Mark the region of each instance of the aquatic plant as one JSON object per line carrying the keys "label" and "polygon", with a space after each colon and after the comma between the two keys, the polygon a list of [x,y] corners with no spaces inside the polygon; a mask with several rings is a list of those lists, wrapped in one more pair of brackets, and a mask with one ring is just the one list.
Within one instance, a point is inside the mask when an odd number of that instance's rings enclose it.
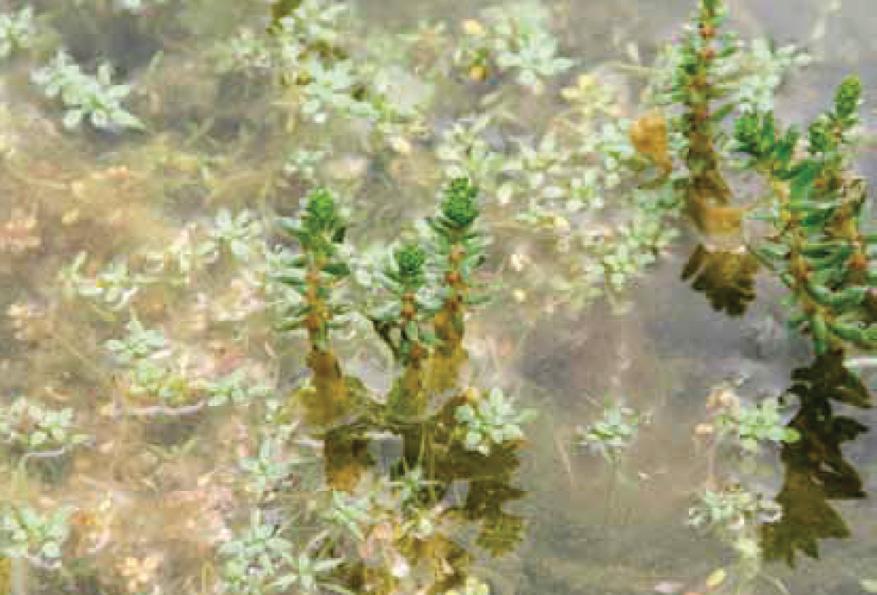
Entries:
{"label": "aquatic plant", "polygon": [[443,595],[490,595],[490,590],[487,584],[474,577],[467,577],[463,586],[459,589],[453,589],[448,591]]}
{"label": "aquatic plant", "polygon": [[438,216],[427,220],[434,233],[434,244],[433,249],[439,260],[442,287],[441,294],[442,304],[433,321],[435,334],[440,342],[440,350],[446,355],[451,355],[460,348],[464,332],[464,320],[467,310],[484,302],[486,296],[478,294],[474,276],[476,270],[482,263],[485,257],[484,251],[488,242],[487,238],[475,225],[480,212],[477,200],[479,189],[467,178],[456,178],[449,183],[445,189]]}
{"label": "aquatic plant", "polygon": [[145,328],[137,318],[132,318],[126,325],[127,335],[121,339],[111,339],[105,342],[105,346],[120,364],[129,364],[137,360],[148,358],[154,355],[168,346],[167,339],[161,331]]}
{"label": "aquatic plant", "polygon": [[137,14],[144,13],[150,8],[167,4],[170,0],[114,0],[114,4],[117,9]]}
{"label": "aquatic plant", "polygon": [[354,98],[354,90],[360,84],[353,61],[339,61],[327,64],[316,58],[311,58],[305,63],[304,72],[307,82],[301,87],[302,101],[300,109],[303,116],[318,124],[327,122],[330,112],[338,112],[356,117],[371,118],[377,115],[370,104]]}
{"label": "aquatic plant", "polygon": [[57,569],[62,565],[63,548],[70,534],[70,518],[74,508],[67,506],[61,506],[44,513],[26,504],[18,504],[4,503],[0,509],[0,554],[12,559],[24,559],[38,568]]}
{"label": "aquatic plant", "polygon": [[0,13],[0,60],[6,59],[19,50],[31,47],[37,34],[34,18],[33,7],[25,6],[16,12],[8,13]]}
{"label": "aquatic plant", "polygon": [[717,417],[716,424],[719,431],[731,433],[742,450],[748,454],[757,454],[760,450],[762,444],[769,442],[779,445],[793,443],[800,439],[800,435],[797,430],[785,426],[780,405],[777,399],[768,398],[750,406],[742,405],[722,413]]}
{"label": "aquatic plant", "polygon": [[735,579],[741,587],[751,583],[761,573],[762,550],[759,540],[759,529],[762,523],[776,522],[782,516],[782,510],[779,504],[759,494],[751,493],[741,486],[733,485],[716,491],[707,488],[699,496],[697,503],[689,509],[688,525],[700,531],[714,535],[733,549],[737,556]]}
{"label": "aquatic plant", "polygon": [[98,302],[99,306],[104,306],[114,311],[119,311],[126,307],[142,287],[152,281],[149,276],[131,273],[127,262],[120,260],[109,263],[93,277],[86,276],[83,271],[88,259],[88,253],[83,251],[78,254],[68,266],[59,271],[58,276],[66,295],[70,298],[77,296]]}
{"label": "aquatic plant", "polygon": [[175,366],[173,362],[167,361],[137,360],[130,370],[127,380],[127,391],[130,396],[150,402],[156,400],[160,403],[173,407],[191,404],[196,398],[198,385],[187,375],[184,362]]}
{"label": "aquatic plant", "polygon": [[318,170],[320,165],[328,155],[328,151],[316,149],[312,150],[304,148],[297,148],[289,154],[284,166],[284,173],[288,175],[295,176],[305,182],[312,185],[317,185],[318,179]]}
{"label": "aquatic plant", "polygon": [[706,531],[729,531],[736,532],[741,531],[757,517],[763,517],[771,521],[777,520],[781,512],[777,504],[745,490],[739,486],[733,486],[726,489],[715,491],[707,489],[700,496],[697,503],[689,509],[689,515],[688,524],[698,529]]}
{"label": "aquatic plant", "polygon": [[145,126],[141,121],[122,106],[122,100],[130,94],[132,88],[127,84],[116,85],[112,83],[113,69],[109,63],[102,63],[94,76],[84,73],[66,51],[60,49],[53,59],[47,64],[33,71],[31,77],[33,83],[40,87],[47,98],[60,98],[66,110],[63,120],[64,126],[69,129],[76,128],[85,120],[91,123],[95,128],[113,131],[121,129],[141,129]]}
{"label": "aquatic plant", "polygon": [[751,112],[737,120],[735,135],[738,150],[750,157],[748,167],[766,178],[773,199],[756,214],[771,224],[774,233],[754,247],[754,253],[771,268],[789,289],[794,309],[789,324],[810,335],[818,355],[849,346],[869,349],[877,346],[877,329],[874,325],[877,303],[874,298],[877,282],[869,262],[875,240],[866,234],[864,220],[867,191],[865,182],[848,171],[853,131],[859,120],[862,86],[858,77],[849,77],[838,87],[833,109],[818,117],[809,127],[808,156],[799,158],[797,152],[800,135],[795,129],[782,130],[772,113],[762,114]]}
{"label": "aquatic plant", "polygon": [[[343,559],[314,556],[306,550],[295,554],[295,544],[284,535],[284,528],[267,520],[261,509],[254,509],[251,514],[249,525],[238,535],[228,540],[219,547],[219,554],[224,560],[221,569],[221,592],[251,595],[288,592],[294,586],[298,592],[315,594],[328,591],[347,594],[352,592],[331,581],[331,572],[343,563]],[[318,546],[324,537],[319,535],[309,543],[311,547]]]}
{"label": "aquatic plant", "polygon": [[279,35],[295,36],[302,45],[314,48],[330,48],[339,42],[342,37],[342,33],[339,29],[340,21],[350,12],[350,7],[344,3],[324,0],[302,0],[288,3],[288,9],[281,9],[282,3],[276,3],[273,12],[273,26],[280,31]]}
{"label": "aquatic plant", "polygon": [[294,582],[294,575],[290,574],[293,561],[293,546],[292,542],[278,534],[278,527],[266,521],[261,511],[257,509],[251,513],[248,526],[240,533],[220,546],[219,554],[223,560],[221,571],[221,585],[224,592],[252,595],[282,591],[279,581],[284,580],[288,583]]}
{"label": "aquatic plant", "polygon": [[296,461],[279,458],[278,453],[280,449],[278,442],[269,437],[262,441],[255,456],[242,458],[239,464],[246,477],[245,483],[247,491],[251,493],[258,502],[267,500],[269,496],[284,486],[289,480]]}
{"label": "aquatic plant", "polygon": [[749,46],[743,45],[731,59],[736,80],[731,93],[731,99],[741,111],[749,111],[764,112],[773,110],[776,92],[789,72],[806,66],[812,62],[811,57],[794,45],[777,47],[775,43],[763,38],[757,38],[750,41]]}
{"label": "aquatic plant", "polygon": [[[87,70],[105,57],[142,85],[136,97],[157,137],[59,136],[39,113],[27,118],[27,94],[11,94],[2,121],[3,193],[26,207],[0,233],[10,335],[21,341],[0,358],[7,385],[72,405],[96,437],[94,449],[75,449],[74,476],[39,483],[22,468],[7,499],[77,501],[62,573],[29,572],[28,592],[154,591],[442,593],[471,595],[515,588],[485,560],[514,550],[529,522],[506,509],[526,495],[515,483],[528,413],[472,380],[506,375],[512,365],[554,373],[557,344],[575,361],[580,346],[565,343],[583,317],[545,325],[544,314],[574,314],[603,297],[620,313],[627,293],[670,248],[692,174],[683,157],[689,141],[672,109],[641,113],[633,95],[642,76],[679,78],[679,62],[655,67],[633,64],[588,64],[588,72],[572,72],[569,3],[493,5],[460,24],[424,23],[405,40],[393,29],[409,16],[372,27],[375,11],[354,14],[356,3],[324,0],[275,0],[269,3],[74,0],[72,17],[49,2],[34,3]],[[781,451],[787,475],[780,497],[789,517],[763,527],[765,557],[814,552],[818,540],[850,533],[829,502],[864,490],[838,446],[860,429],[812,406],[788,423],[771,402],[726,413],[723,442],[739,450],[759,441]],[[754,296],[753,260],[742,242],[730,249],[712,235],[737,235],[744,210],[710,201],[702,219],[708,229],[685,274],[721,308],[739,314]],[[708,106],[715,116],[725,102],[760,115],[770,107],[784,73],[800,64],[793,51],[756,41],[715,62],[708,81],[728,93]],[[579,432],[582,443],[612,460],[630,453],[644,420],[620,404]],[[558,544],[519,587],[534,592],[588,590],[592,578]],[[734,545],[746,559],[761,558],[757,540],[764,516],[743,511],[746,527]],[[625,330],[618,369],[643,356],[635,328],[654,319],[650,310]],[[727,135],[715,121],[713,143],[721,173],[732,172]],[[9,84],[44,49],[16,46]],[[434,187],[440,187],[437,212],[428,222],[394,223],[424,209]],[[724,574],[713,573],[705,588],[680,586],[676,591],[727,591]],[[677,479],[642,468],[638,485]],[[41,286],[80,249],[90,250],[63,267],[57,288]],[[495,306],[473,325],[474,310],[489,295]],[[577,543],[575,522],[550,533]],[[740,517],[715,513],[710,532]],[[537,464],[554,451],[547,440],[534,451]],[[678,369],[661,368],[659,383],[674,381]],[[552,506],[537,494],[523,509]],[[13,468],[19,448],[9,444],[7,466]],[[291,218],[275,227],[275,212]],[[336,189],[326,201],[319,186]],[[727,474],[744,481],[743,467]]]}
{"label": "aquatic plant", "polygon": [[45,457],[61,455],[76,446],[85,444],[90,439],[88,435],[78,432],[74,419],[74,412],[72,408],[56,409],[47,408],[35,400],[24,397],[18,397],[10,405],[0,408],[0,442],[17,451],[22,452],[27,456]]}
{"label": "aquatic plant", "polygon": [[722,61],[726,60],[738,50],[735,42],[727,35],[719,36],[719,29],[728,14],[723,0],[700,0],[693,24],[688,26],[679,48],[680,58],[672,88],[671,99],[685,109],[681,119],[681,130],[688,142],[683,154],[690,177],[686,184],[686,200],[688,208],[696,217],[700,210],[715,205],[722,206],[730,203],[731,191],[719,168],[720,160],[715,144],[718,131],[717,125],[730,113],[734,106],[728,103],[714,110],[714,103],[728,97],[728,93],[718,82]]}
{"label": "aquatic plant", "polygon": [[632,443],[637,435],[641,420],[640,415],[632,408],[617,404],[606,408],[599,420],[585,427],[581,427],[577,430],[580,445],[584,446],[611,462],[617,462],[618,458]]}
{"label": "aquatic plant", "polygon": [[[500,213],[501,229],[508,230],[508,240],[520,245],[512,267],[517,275],[508,297],[519,303],[537,307],[540,314],[580,309],[605,296],[620,310],[624,305],[624,291],[643,276],[649,266],[656,262],[679,232],[673,226],[679,210],[678,194],[669,182],[645,181],[650,161],[635,150],[637,123],[618,116],[617,90],[589,75],[580,75],[576,85],[563,90],[570,106],[560,111],[538,135],[512,139],[504,152],[487,140],[503,131],[503,120],[490,112],[459,120],[446,130],[436,153],[447,176],[466,176],[475,181],[483,194],[485,211],[494,219]],[[552,254],[538,267],[526,267],[528,252]]]}
{"label": "aquatic plant", "polygon": [[331,503],[322,516],[329,524],[353,536],[356,540],[362,542],[365,538],[365,533],[373,521],[371,495],[367,494],[361,496],[348,494],[338,490],[331,490]]}
{"label": "aquatic plant", "polygon": [[220,209],[217,214],[212,224],[207,230],[208,238],[197,247],[199,254],[206,256],[212,260],[218,259],[223,250],[227,250],[236,258],[245,262],[251,260],[254,251],[253,240],[260,237],[262,233],[262,225],[253,212],[245,209],[234,215],[227,209]]}
{"label": "aquatic plant", "polygon": [[457,407],[454,413],[455,420],[460,423],[459,430],[465,449],[476,451],[486,456],[490,454],[493,447],[522,440],[524,436],[521,426],[535,415],[534,410],[517,411],[501,389],[493,387],[487,395],[476,395],[473,402],[468,402]]}
{"label": "aquatic plant", "polygon": [[489,7],[480,11],[483,22],[471,19],[463,23],[463,42],[454,55],[456,62],[466,70],[469,77],[475,80],[482,80],[493,75],[493,69],[499,73],[510,72],[518,84],[535,93],[542,93],[545,81],[569,69],[575,63],[571,59],[558,56],[558,43],[548,29],[549,13],[539,2],[520,2],[513,6]]}
{"label": "aquatic plant", "polygon": [[203,382],[203,389],[207,396],[207,405],[212,406],[219,406],[227,404],[240,405],[247,405],[270,394],[271,389],[267,386],[257,384],[247,374],[243,368],[239,368],[231,373],[217,379]]}
{"label": "aquatic plant", "polygon": [[426,252],[419,244],[412,242],[393,248],[380,275],[380,282],[390,297],[369,316],[375,329],[391,350],[396,360],[406,367],[406,377],[402,379],[401,391],[410,396],[423,389],[421,374],[423,367],[431,357],[438,340],[430,322],[442,303],[427,289]]}
{"label": "aquatic plant", "polygon": [[320,188],[309,193],[300,218],[285,218],[278,221],[281,228],[300,242],[301,255],[290,255],[280,264],[283,268],[276,276],[276,280],[294,290],[299,295],[299,301],[291,306],[279,328],[283,330],[306,330],[310,346],[307,362],[313,373],[313,385],[319,399],[331,401],[344,401],[346,388],[339,362],[330,345],[330,331],[343,327],[349,308],[339,295],[339,291],[350,273],[350,269],[344,258],[343,244],[346,228],[345,217],[335,198],[328,190]]}

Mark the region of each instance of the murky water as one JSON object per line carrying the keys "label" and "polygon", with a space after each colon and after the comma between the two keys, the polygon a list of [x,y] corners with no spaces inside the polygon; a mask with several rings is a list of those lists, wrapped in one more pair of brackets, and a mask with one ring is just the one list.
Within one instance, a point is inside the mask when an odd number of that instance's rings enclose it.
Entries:
{"label": "murky water", "polygon": [[[271,222],[300,212],[300,200],[316,182],[333,188],[351,211],[347,241],[361,257],[402,235],[417,237],[414,220],[432,214],[450,159],[440,156],[455,121],[489,111],[501,122],[482,133],[489,151],[509,154],[516,140],[539,138],[566,109],[558,94],[585,71],[618,87],[618,117],[637,117],[645,73],[663,42],[677,34],[692,8],[688,0],[549,1],[559,53],[577,61],[531,96],[509,79],[447,68],[467,19],[481,19],[482,2],[361,0],[350,31],[321,39],[318,54],[353,60],[373,80],[389,75],[386,96],[423,105],[424,121],[399,109],[376,126],[310,120],[299,113],[301,81],[283,86],[273,81],[256,50],[244,55],[252,70],[217,69],[223,49],[244,25],[258,38],[270,24],[271,3],[187,0],[148,3],[130,12],[108,0],[34,1],[36,39],[0,64],[0,309],[8,314],[0,329],[0,405],[7,408],[22,394],[53,409],[71,408],[83,442],[40,457],[10,438],[4,446],[2,501],[47,510],[70,506],[60,566],[51,551],[4,557],[0,585],[11,593],[174,594],[242,592],[222,582],[224,547],[257,509],[274,520],[273,530],[313,539],[310,554],[346,560],[334,581],[356,592],[444,593],[471,573],[499,594],[778,593],[842,595],[863,592],[863,581],[877,580],[877,509],[869,495],[875,491],[875,414],[848,399],[825,410],[827,388],[818,383],[838,371],[834,363],[814,360],[807,341],[784,328],[783,287],[765,273],[757,276],[754,301],[740,317],[717,311],[681,272],[702,240],[681,217],[666,224],[680,230],[656,264],[637,274],[619,299],[583,299],[550,232],[517,219],[528,198],[505,204],[498,188],[487,188],[481,230],[495,238],[481,276],[494,300],[467,318],[464,369],[427,413],[396,416],[383,408],[395,388],[392,357],[363,317],[331,336],[350,383],[341,413],[284,408],[308,376],[308,347],[304,335],[277,331],[277,304],[287,299],[267,279],[274,248],[293,244]],[[815,61],[785,82],[776,107],[786,121],[806,122],[830,103],[835,85],[851,70],[861,74],[865,89],[864,129],[871,135],[877,121],[877,15],[871,1],[729,1],[733,25],[746,36],[765,36],[807,48]],[[737,555],[727,543],[686,526],[694,497],[721,476],[778,499],[787,515],[757,528],[766,556],[754,581],[736,585]],[[116,67],[112,80],[133,85],[123,104],[144,123],[142,129],[104,130],[86,121],[67,131],[62,97],[42,95],[31,74],[62,46],[90,74],[106,59]],[[804,436],[798,443],[766,447],[753,463],[714,450],[696,428],[708,420],[707,395],[726,380],[745,401],[796,392],[782,419]],[[466,387],[499,387],[539,416],[525,424],[525,441],[481,455],[456,443],[454,408],[466,402]],[[349,517],[369,530],[357,541],[324,541],[325,503],[336,493],[394,493],[415,467],[428,478],[399,510],[439,529],[412,529],[384,511]],[[619,458],[604,458],[577,444],[579,428],[595,423],[609,404],[624,404],[640,415],[634,439]],[[148,357],[161,368],[137,371],[106,342],[123,337],[131,319],[165,335]],[[242,464],[273,439],[281,459],[295,462],[256,498]],[[619,201],[596,217],[571,221],[604,229],[632,207]],[[862,148],[859,170],[874,179],[877,163],[873,134]],[[320,97],[321,109],[341,95],[366,94],[369,82],[358,81]],[[360,278],[348,292],[371,307],[377,299]],[[326,584],[309,590],[301,582],[263,592],[329,592]],[[2,13],[19,10],[22,2],[2,2]],[[220,219],[244,211],[248,220]],[[309,164],[301,149],[319,153]]]}

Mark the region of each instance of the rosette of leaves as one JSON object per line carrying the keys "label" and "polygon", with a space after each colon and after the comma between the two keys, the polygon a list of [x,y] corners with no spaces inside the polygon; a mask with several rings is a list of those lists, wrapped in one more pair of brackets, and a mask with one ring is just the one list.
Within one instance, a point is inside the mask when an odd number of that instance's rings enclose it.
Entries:
{"label": "rosette of leaves", "polygon": [[452,353],[460,348],[464,332],[464,320],[467,309],[485,302],[485,296],[475,292],[474,272],[484,262],[487,239],[475,226],[480,213],[477,201],[479,192],[468,178],[456,178],[447,185],[438,215],[427,220],[433,232],[435,253],[439,262],[442,306],[434,319],[435,332],[441,343],[441,350],[446,354]]}
{"label": "rosette of leaves", "polygon": [[148,358],[169,346],[167,340],[161,331],[145,328],[137,318],[133,318],[126,324],[127,335],[121,339],[113,339],[106,341],[105,346],[120,364],[130,364],[138,360]]}
{"label": "rosette of leaves", "polygon": [[277,440],[268,437],[263,439],[255,456],[242,458],[239,462],[240,469],[246,477],[246,488],[248,492],[252,493],[258,502],[269,501],[275,493],[279,493],[283,488],[290,488],[293,469],[298,461],[281,457],[282,451]]}
{"label": "rosette of leaves", "polygon": [[877,238],[864,232],[864,208],[867,196],[866,183],[849,172],[851,133],[857,124],[862,87],[858,77],[849,77],[838,88],[833,109],[822,115],[808,128],[808,155],[796,159],[800,135],[795,129],[782,130],[772,114],[747,113],[736,123],[735,134],[737,149],[751,157],[747,166],[765,177],[772,191],[772,202],[757,215],[772,225],[773,233],[753,251],[775,271],[792,293],[790,301],[795,309],[789,324],[810,334],[817,354],[852,346],[867,349],[877,348],[877,273],[869,260],[877,245]]}
{"label": "rosette of leaves", "polygon": [[245,405],[266,397],[271,393],[270,387],[256,384],[249,378],[244,369],[240,368],[224,376],[204,383],[204,391],[207,396],[207,402],[209,406],[221,406],[226,404]]}
{"label": "rosette of leaves", "polygon": [[41,568],[56,569],[62,566],[63,548],[70,532],[69,520],[73,511],[72,507],[60,507],[53,511],[43,513],[26,504],[5,504],[0,513],[0,554],[12,559],[26,559],[29,563]]}
{"label": "rosette of leaves", "polygon": [[[293,592],[315,594],[327,592],[346,593],[351,592],[338,585],[328,581],[333,570],[342,564],[343,560],[339,558],[318,557],[305,549],[296,553],[296,545],[292,540],[287,526],[269,522],[258,508],[251,513],[250,524],[238,534],[221,545],[218,550],[223,562],[220,572],[220,592],[248,595],[262,595]],[[321,538],[311,543],[319,545]]]}
{"label": "rosette of leaves", "polygon": [[486,26],[475,20],[465,21],[463,26],[465,37],[455,56],[456,61],[467,69],[470,79],[481,80],[487,78],[494,67],[499,73],[508,72],[514,75],[515,82],[535,93],[540,93],[544,88],[544,81],[566,71],[574,64],[573,60],[558,55],[558,42],[549,29],[549,13],[538,1],[526,1],[503,7],[495,6],[481,11]]}
{"label": "rosette of leaves", "polygon": [[116,85],[112,83],[113,68],[109,63],[102,63],[94,76],[84,73],[65,50],[59,50],[54,59],[46,65],[34,71],[31,76],[32,81],[43,90],[46,97],[51,98],[59,97],[66,108],[63,123],[66,128],[71,129],[78,127],[83,120],[88,120],[96,129],[115,130],[127,128],[134,129],[143,129],[143,123],[135,116],[123,108],[121,101],[131,93],[130,85]]}
{"label": "rosette of leaves", "polygon": [[700,494],[697,503],[688,510],[688,525],[703,531],[717,531],[721,533],[729,533],[740,532],[748,525],[760,520],[776,520],[781,515],[778,505],[774,502],[739,486],[734,485],[718,490],[706,489]]}
{"label": "rosette of leaves", "polygon": [[262,225],[251,210],[242,210],[234,215],[227,209],[221,209],[217,214],[213,224],[207,229],[208,238],[198,246],[198,254],[208,257],[215,261],[223,250],[227,250],[237,259],[244,262],[251,260],[253,255],[258,249],[253,245],[262,235]]}
{"label": "rosette of leaves", "polygon": [[493,388],[486,397],[481,396],[473,403],[465,403],[456,408],[454,416],[459,425],[458,429],[462,437],[462,444],[468,450],[478,452],[485,456],[489,455],[493,447],[522,440],[524,436],[521,426],[532,418],[536,413],[531,410],[518,411],[511,400],[507,398],[501,389]]}
{"label": "rosette of leaves", "polygon": [[92,277],[86,274],[88,257],[88,253],[83,251],[79,253],[69,265],[62,268],[58,275],[65,297],[70,298],[77,296],[90,301],[99,309],[108,308],[112,311],[119,311],[126,307],[141,289],[154,281],[152,277],[132,271],[125,260],[118,260],[108,263]]}
{"label": "rosette of leaves", "polygon": [[0,409],[0,441],[12,449],[28,456],[56,456],[64,453],[74,447],[88,442],[89,435],[77,432],[74,422],[74,412],[70,407],[58,410],[45,407],[37,402],[25,397],[19,397],[10,405]]}
{"label": "rosette of leaves", "polygon": [[0,14],[0,60],[7,58],[15,52],[22,49],[27,49],[33,45],[37,32],[34,20],[33,8],[28,5],[15,12]]}
{"label": "rosette of leaves", "polygon": [[758,454],[762,444],[772,442],[778,445],[794,443],[801,438],[798,431],[785,425],[780,404],[777,399],[767,399],[752,406],[743,406],[722,415],[717,420],[718,429],[732,433],[740,447],[746,454],[753,455]]}
{"label": "rosette of leaves", "polygon": [[579,443],[594,452],[599,454],[609,462],[617,462],[622,453],[631,445],[637,436],[641,420],[640,415],[632,408],[621,405],[613,405],[604,410],[602,418],[587,426],[578,429]]}

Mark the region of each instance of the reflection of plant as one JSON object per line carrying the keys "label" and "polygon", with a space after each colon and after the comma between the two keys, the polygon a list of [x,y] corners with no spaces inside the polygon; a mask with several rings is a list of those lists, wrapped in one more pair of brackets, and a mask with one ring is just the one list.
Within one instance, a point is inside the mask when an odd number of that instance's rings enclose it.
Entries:
{"label": "reflection of plant", "polygon": [[615,461],[629,447],[636,437],[641,420],[640,416],[634,409],[620,405],[613,405],[604,410],[602,418],[587,427],[579,428],[578,432],[580,444],[587,447],[610,461]]}
{"label": "reflection of plant", "polygon": [[768,559],[782,559],[793,565],[798,552],[814,558],[819,557],[819,540],[844,538],[850,536],[850,530],[843,518],[829,501],[865,498],[864,483],[855,467],[845,458],[843,445],[854,440],[868,430],[867,426],[846,415],[836,415],[833,402],[860,408],[871,407],[872,398],[863,382],[844,366],[842,353],[822,355],[808,367],[795,370],[793,374],[794,383],[788,391],[797,396],[802,405],[787,427],[798,433],[801,439],[784,445],[781,456],[785,470],[783,486],[776,498],[783,510],[782,518],[764,526],[762,532],[765,554]]}
{"label": "reflection of plant", "polygon": [[522,440],[524,436],[521,426],[536,413],[530,410],[517,412],[511,400],[506,398],[501,389],[493,388],[486,397],[480,396],[474,403],[466,403],[455,409],[455,420],[460,423],[460,431],[464,447],[468,450],[476,451],[486,456],[490,454],[493,447]]}
{"label": "reflection of plant", "polygon": [[107,62],[100,65],[95,76],[85,74],[64,50],[58,52],[53,61],[32,73],[32,81],[40,87],[48,98],[60,97],[67,110],[63,120],[65,128],[76,128],[85,118],[97,129],[143,128],[142,122],[122,107],[121,102],[131,91],[130,85],[112,85],[112,68]]}
{"label": "reflection of plant", "polygon": [[28,505],[5,505],[0,516],[0,553],[9,558],[23,558],[38,567],[52,569],[60,567],[62,563],[62,549],[70,531],[68,522],[73,509],[69,507],[61,507],[45,515]]}
{"label": "reflection of plant", "polygon": [[704,292],[714,310],[726,313],[731,316],[742,316],[749,304],[755,299],[755,277],[760,267],[757,259],[743,247],[735,250],[726,250],[710,248],[700,243],[691,254],[682,273],[682,281],[693,279],[692,287],[695,291]]}

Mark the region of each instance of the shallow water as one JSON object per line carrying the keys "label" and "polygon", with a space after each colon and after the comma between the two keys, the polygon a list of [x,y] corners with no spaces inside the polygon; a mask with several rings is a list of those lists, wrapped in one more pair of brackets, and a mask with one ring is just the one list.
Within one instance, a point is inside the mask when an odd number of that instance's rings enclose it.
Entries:
{"label": "shallow water", "polygon": [[[262,227],[253,242],[288,243],[269,223],[274,215],[295,215],[309,180],[283,172],[286,155],[299,147],[326,149],[317,176],[339,191],[353,210],[349,240],[361,249],[396,239],[406,222],[430,214],[443,174],[435,153],[452,121],[483,109],[486,94],[515,86],[508,78],[481,83],[437,76],[425,132],[379,135],[360,126],[311,126],[292,114],[295,95],[264,80],[214,73],[212,51],[244,24],[259,32],[268,23],[268,4],[179,0],[138,15],[119,13],[110,2],[92,0],[58,8],[55,2],[32,2],[49,34],[36,46],[0,65],[0,220],[7,221],[0,253],[0,308],[9,314],[0,329],[0,396],[7,405],[19,394],[73,410],[89,441],[59,461],[25,463],[11,453],[3,468],[10,479],[2,498],[48,508],[67,503],[76,509],[61,572],[13,562],[10,593],[217,593],[218,549],[250,516],[238,459],[256,454],[262,433],[247,406],[210,407],[175,401],[165,416],[127,394],[125,371],[103,345],[121,336],[132,313],[181,347],[171,359],[180,376],[217,378],[239,369],[283,400],[307,378],[304,337],[276,332],[265,288],[247,277],[258,265],[226,253],[174,283],[149,282],[121,306],[64,291],[64,272],[79,252],[86,251],[85,278],[126,257],[131,271],[157,266],[144,253],[163,251],[211,223],[220,209],[250,209]],[[495,301],[470,317],[465,338],[469,359],[461,386],[501,386],[523,406],[539,410],[521,447],[482,458],[453,449],[430,455],[442,494],[433,505],[449,508],[448,543],[431,544],[454,570],[430,592],[443,593],[466,567],[499,594],[778,593],[843,595],[863,592],[861,580],[877,580],[877,512],[873,499],[877,437],[867,432],[843,445],[844,479],[859,474],[864,494],[848,484],[819,501],[838,515],[816,529],[819,559],[777,548],[758,581],[731,591],[733,580],[707,585],[716,568],[734,572],[735,555],[728,546],[685,525],[689,507],[717,469],[772,496],[797,477],[788,450],[767,447],[754,467],[738,472],[735,458],[712,460],[705,441],[695,436],[712,386],[739,378],[738,394],[750,400],[787,391],[793,372],[813,362],[807,341],[784,328],[783,287],[764,273],[757,278],[755,302],[738,318],[716,311],[680,274],[701,239],[686,223],[658,263],[634,279],[623,310],[601,298],[582,308],[553,307],[550,280],[561,258],[547,249],[546,235],[521,229],[506,209],[489,207],[483,229],[496,237],[484,271]],[[556,93],[585,71],[618,83],[626,117],[639,113],[640,70],[686,19],[692,4],[686,0],[561,1],[550,3],[561,54],[579,61],[537,97],[508,92],[509,120],[484,134],[493,148],[508,149],[514,137],[536,137],[562,108]],[[869,0],[813,1],[729,1],[734,28],[807,48],[815,62],[789,78],[779,92],[776,109],[787,121],[806,122],[830,102],[835,85],[851,70],[862,74],[866,98],[864,122],[871,139],[862,149],[859,170],[873,179],[877,171],[873,132],[877,121],[877,16]],[[372,405],[355,409],[327,436],[310,420],[295,419],[283,452],[304,459],[322,454],[325,463],[307,463],[267,510],[312,511],[330,487],[341,490],[423,459],[423,442],[444,447],[444,409],[417,423],[389,420]],[[125,103],[147,123],[144,132],[106,133],[88,125],[65,131],[58,101],[43,97],[27,79],[34,64],[47,61],[61,44],[90,72],[104,58],[136,89]],[[477,14],[482,2],[361,0],[356,9],[357,50],[387,42],[386,50],[355,59],[394,62],[392,35],[443,19],[452,31]],[[611,463],[576,444],[576,429],[595,421],[608,401],[624,403],[642,414],[641,428],[621,459]],[[336,340],[346,371],[379,395],[391,389],[390,354],[361,320]],[[792,519],[791,534],[803,535],[827,518],[824,507]],[[839,405],[833,411],[871,427],[876,420],[873,411]],[[440,38],[417,65],[426,72],[452,42]],[[523,251],[531,260],[519,271],[508,265],[509,254]],[[159,561],[138,575],[131,567],[151,558]],[[607,226],[614,212],[587,225]],[[837,518],[850,530],[840,537]],[[385,138],[406,140],[402,149]]]}

